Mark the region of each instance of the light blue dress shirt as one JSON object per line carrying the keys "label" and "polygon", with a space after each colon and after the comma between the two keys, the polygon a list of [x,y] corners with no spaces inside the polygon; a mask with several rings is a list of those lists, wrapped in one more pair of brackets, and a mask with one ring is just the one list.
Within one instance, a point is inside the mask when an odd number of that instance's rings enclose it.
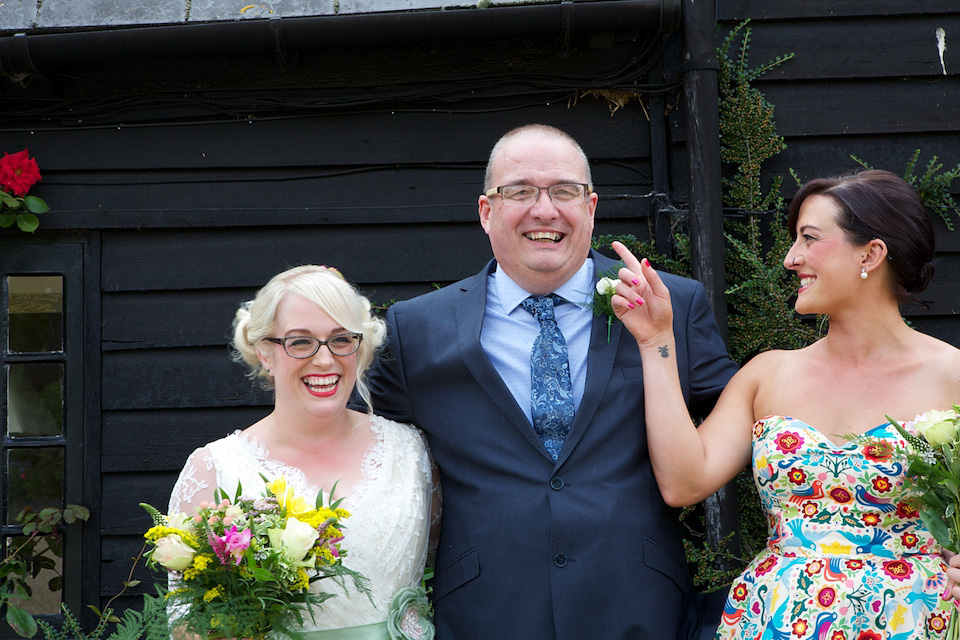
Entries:
{"label": "light blue dress shirt", "polygon": [[[480,338],[482,348],[531,423],[531,400],[530,357],[533,344],[540,331],[538,321],[520,305],[522,301],[531,295],[512,280],[499,266],[488,276],[486,302]],[[567,345],[575,408],[578,409],[584,390],[593,313],[588,306],[595,288],[593,259],[588,258],[579,270],[564,284],[553,292],[569,302],[555,307],[555,318]]]}

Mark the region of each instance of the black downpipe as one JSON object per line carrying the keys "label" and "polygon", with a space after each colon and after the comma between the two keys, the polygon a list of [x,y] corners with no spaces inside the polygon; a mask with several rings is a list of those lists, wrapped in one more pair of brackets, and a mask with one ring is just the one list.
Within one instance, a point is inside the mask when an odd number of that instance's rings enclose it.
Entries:
{"label": "black downpipe", "polygon": [[[683,12],[684,59],[681,67],[686,107],[687,151],[689,171],[689,195],[692,266],[693,277],[702,282],[725,341],[727,337],[727,315],[726,310],[719,114],[718,61],[716,55],[716,13],[715,0],[684,0]],[[704,512],[707,541],[715,548],[726,535],[736,534],[724,547],[739,554],[737,487],[735,479],[705,500]]]}
{"label": "black downpipe", "polygon": [[76,30],[26,34],[20,33],[0,38],[0,72],[7,74],[38,73],[117,60],[268,53],[279,54],[336,47],[341,48],[449,40],[555,35],[564,39],[583,33],[638,30],[671,33],[680,27],[681,0],[568,1],[562,3],[458,10],[440,10],[243,20],[237,21],[107,29]]}

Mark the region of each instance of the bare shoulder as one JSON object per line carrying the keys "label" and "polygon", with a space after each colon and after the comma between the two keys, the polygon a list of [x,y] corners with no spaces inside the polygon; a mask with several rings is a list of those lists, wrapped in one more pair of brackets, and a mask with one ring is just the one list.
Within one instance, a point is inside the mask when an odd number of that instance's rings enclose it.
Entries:
{"label": "bare shoulder", "polygon": [[922,367],[927,368],[939,375],[943,376],[960,386],[960,350],[952,345],[935,337],[916,331],[915,338],[915,347],[913,351],[918,364]]}
{"label": "bare shoulder", "polygon": [[810,347],[802,349],[792,350],[769,350],[756,355],[743,365],[741,370],[748,378],[758,380],[768,380],[772,377],[776,377],[781,371],[794,369],[807,355],[803,352]]}

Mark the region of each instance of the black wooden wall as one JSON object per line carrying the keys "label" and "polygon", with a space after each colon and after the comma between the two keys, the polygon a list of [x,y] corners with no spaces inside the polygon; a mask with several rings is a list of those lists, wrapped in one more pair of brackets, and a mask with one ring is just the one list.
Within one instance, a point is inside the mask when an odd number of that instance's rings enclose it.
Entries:
{"label": "black wooden wall", "polygon": [[[717,0],[721,36],[745,18],[751,18],[752,37],[748,56],[749,66],[756,67],[780,55],[793,52],[796,57],[762,76],[756,83],[776,108],[777,131],[786,138],[787,149],[769,162],[764,174],[784,176],[784,193],[791,196],[797,188],[787,172],[792,167],[802,180],[859,169],[851,154],[876,167],[902,174],[915,149],[922,149],[917,173],[922,174],[928,161],[936,155],[948,170],[960,164],[960,5],[954,0],[928,0],[908,3],[886,0],[865,3],[854,0],[812,0],[801,2],[771,2],[763,0]],[[929,310],[911,306],[903,310],[914,326],[960,346],[960,239],[960,215],[950,214],[958,230],[952,232],[937,219],[938,260],[935,277],[923,298],[934,301]],[[936,29],[945,30],[944,74],[937,45]],[[951,187],[955,198],[960,191],[960,180]]]}

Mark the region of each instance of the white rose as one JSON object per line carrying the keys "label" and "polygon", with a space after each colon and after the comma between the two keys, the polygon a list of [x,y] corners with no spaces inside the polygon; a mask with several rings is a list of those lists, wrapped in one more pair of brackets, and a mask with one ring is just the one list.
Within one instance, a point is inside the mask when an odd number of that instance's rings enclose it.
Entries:
{"label": "white rose", "polygon": [[267,533],[272,547],[280,549],[286,558],[294,562],[301,562],[313,546],[319,536],[319,532],[313,527],[291,516],[287,521],[284,529],[270,529]]}
{"label": "white rose", "polygon": [[601,277],[596,284],[596,290],[601,295],[611,295],[615,293],[617,284],[619,283],[619,280],[606,277]]}
{"label": "white rose", "polygon": [[182,571],[191,566],[195,554],[195,550],[184,542],[179,535],[173,534],[164,537],[157,540],[151,557],[157,562],[170,571]]}
{"label": "white rose", "polygon": [[939,446],[956,441],[958,434],[957,422],[959,417],[956,412],[952,410],[943,411],[931,410],[922,415],[917,417],[914,423],[914,428],[933,446]]}
{"label": "white rose", "polygon": [[197,532],[193,519],[193,517],[181,512],[168,515],[167,522],[168,526],[178,529],[182,529],[192,534],[196,534]]}

